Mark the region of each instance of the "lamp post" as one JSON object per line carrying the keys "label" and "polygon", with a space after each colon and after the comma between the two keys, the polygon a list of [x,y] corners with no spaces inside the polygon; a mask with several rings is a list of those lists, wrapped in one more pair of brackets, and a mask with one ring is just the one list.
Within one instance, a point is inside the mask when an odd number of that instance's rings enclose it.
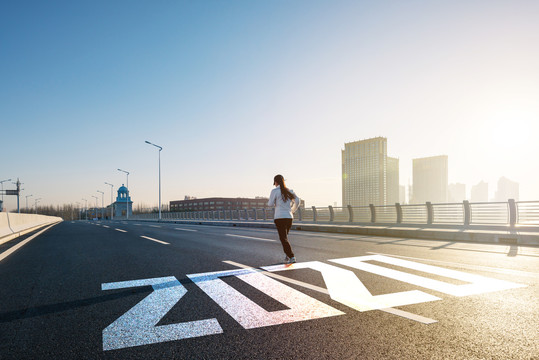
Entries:
{"label": "lamp post", "polygon": [[26,198],[26,211],[28,214],[28,197],[34,196],[32,195],[27,195]]}
{"label": "lamp post", "polygon": [[159,150],[158,154],[159,154],[158,160],[159,176],[159,220],[161,220],[161,175],[160,158],[160,154],[163,148],[162,147],[152,143],[148,141],[145,141],[145,143],[152,145],[158,148]]}
{"label": "lamp post", "polygon": [[111,221],[113,218],[113,207],[114,209],[113,202],[113,184],[111,184],[107,182],[104,183],[111,186],[111,206],[110,204],[111,208]]}
{"label": "lamp post", "polygon": [[88,220],[87,207],[87,199],[82,198],[83,201],[85,201],[85,209],[84,207],[85,211],[85,217],[86,221]]}
{"label": "lamp post", "polygon": [[102,218],[101,218],[103,221],[104,217],[104,192],[97,190],[97,192],[102,194],[102,206],[101,210]]}
{"label": "lamp post", "polygon": [[127,174],[126,189],[127,187],[126,202],[126,218],[128,221],[129,215],[129,191],[128,180],[129,172],[126,171],[118,168],[117,170],[121,172],[123,172]]}
{"label": "lamp post", "polygon": [[91,196],[94,197],[96,199],[95,214],[95,219],[97,219],[97,213],[98,201],[98,197],[93,195]]}
{"label": "lamp post", "polygon": [[80,204],[79,202],[75,202],[76,206],[77,204],[78,220],[82,219],[81,218],[80,208]]}
{"label": "lamp post", "polygon": [[37,205],[38,201],[42,199],[43,198],[39,198],[35,199],[35,214],[37,214]]}

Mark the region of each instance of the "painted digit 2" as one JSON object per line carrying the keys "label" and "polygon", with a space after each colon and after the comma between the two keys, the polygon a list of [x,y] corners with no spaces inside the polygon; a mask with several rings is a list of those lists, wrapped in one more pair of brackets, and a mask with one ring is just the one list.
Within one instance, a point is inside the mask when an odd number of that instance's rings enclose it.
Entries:
{"label": "painted digit 2", "polygon": [[[248,329],[340,315],[344,313],[261,273],[254,268],[186,275],[192,281],[244,328]],[[102,290],[109,290],[145,286],[152,286],[154,291],[103,331],[103,350],[110,350],[223,333],[223,331],[216,318],[168,325],[155,326],[185,294],[187,290],[174,276],[158,278],[102,284]],[[329,260],[332,262],[454,296],[466,296],[527,286],[509,282],[394,258],[378,255]],[[416,290],[373,296],[353,272],[329,264],[314,262],[297,263],[291,266],[278,265],[263,267],[265,271],[271,272],[307,268],[320,271],[332,299],[358,311],[366,311],[433,301],[442,299],[435,296]],[[234,276],[265,293],[288,307],[286,310],[268,312],[220,279],[226,276]],[[463,281],[467,284],[456,285],[368,263],[366,261],[375,261],[445,277]]]}
{"label": "painted digit 2", "polygon": [[131,309],[103,330],[103,350],[110,350],[183,339],[221,333],[224,332],[216,319],[211,319],[166,325],[155,326],[185,294],[187,290],[174,276],[158,278],[102,284],[102,290],[108,290],[146,286],[152,286],[154,291]]}

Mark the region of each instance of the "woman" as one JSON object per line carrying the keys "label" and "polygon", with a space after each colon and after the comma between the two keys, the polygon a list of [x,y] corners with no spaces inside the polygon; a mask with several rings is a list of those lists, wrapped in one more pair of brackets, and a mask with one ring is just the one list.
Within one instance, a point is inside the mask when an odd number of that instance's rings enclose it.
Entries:
{"label": "woman", "polygon": [[285,259],[285,263],[289,264],[297,262],[287,237],[292,224],[293,214],[296,211],[300,204],[300,199],[293,191],[285,186],[283,175],[276,175],[274,178],[274,184],[275,188],[271,191],[268,203],[268,206],[275,207],[274,222],[277,228],[280,240],[286,255]]}

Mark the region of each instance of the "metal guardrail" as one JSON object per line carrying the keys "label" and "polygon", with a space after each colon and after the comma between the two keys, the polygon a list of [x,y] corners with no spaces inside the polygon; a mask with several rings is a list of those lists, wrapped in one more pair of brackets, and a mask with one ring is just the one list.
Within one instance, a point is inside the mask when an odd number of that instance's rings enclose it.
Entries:
{"label": "metal guardrail", "polygon": [[[498,225],[502,226],[529,225],[539,225],[539,201],[524,201],[518,202],[511,199],[506,202],[493,202],[471,203],[467,201],[460,203],[447,203],[433,204],[429,202],[421,204],[374,206],[374,205],[355,207],[321,207],[301,208],[294,214],[294,220],[300,222],[331,223],[382,224],[415,224],[419,225],[430,224],[453,225]],[[222,221],[228,220],[249,221],[264,221],[273,220],[274,209],[254,209],[202,211],[162,213],[162,219],[169,220],[199,220]],[[158,219],[158,213],[132,215],[131,219]]]}

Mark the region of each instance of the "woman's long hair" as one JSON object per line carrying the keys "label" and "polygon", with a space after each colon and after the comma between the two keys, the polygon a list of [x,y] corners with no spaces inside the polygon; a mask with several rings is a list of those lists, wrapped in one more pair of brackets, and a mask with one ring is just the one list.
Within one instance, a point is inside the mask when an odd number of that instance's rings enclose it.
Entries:
{"label": "woman's long hair", "polygon": [[282,198],[286,203],[287,199],[294,200],[295,198],[294,194],[285,186],[284,177],[281,175],[276,175],[274,178],[274,185],[275,183],[280,186]]}

